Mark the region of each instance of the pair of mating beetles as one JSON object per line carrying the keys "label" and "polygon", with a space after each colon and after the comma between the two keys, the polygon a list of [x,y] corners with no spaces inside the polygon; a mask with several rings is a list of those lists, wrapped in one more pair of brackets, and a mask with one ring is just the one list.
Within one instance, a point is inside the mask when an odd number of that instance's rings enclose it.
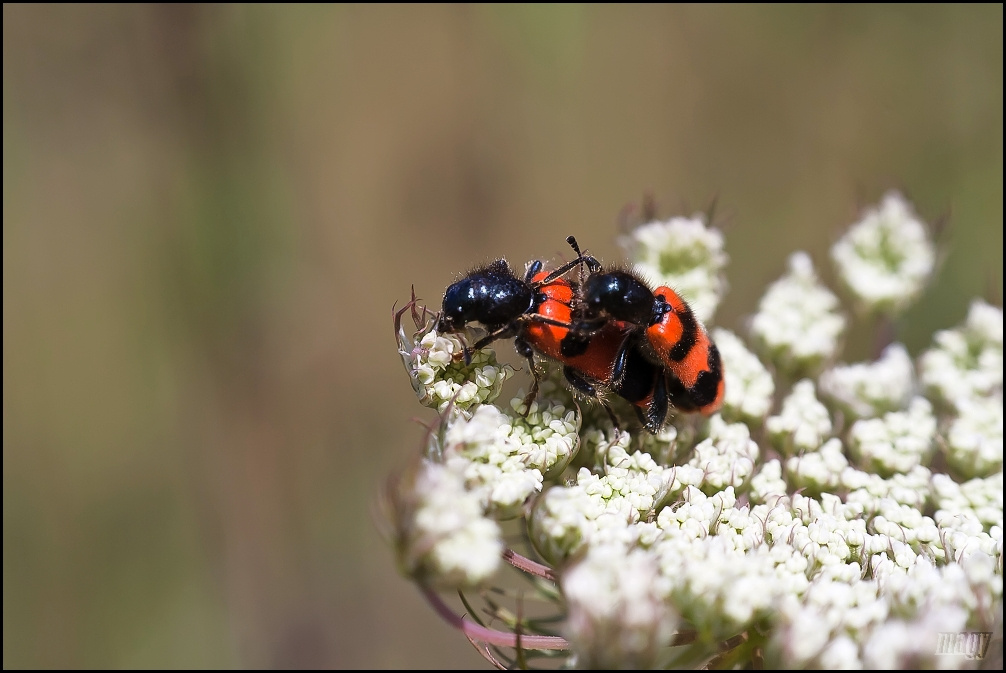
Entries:
{"label": "pair of mating beetles", "polygon": [[[496,340],[513,337],[516,351],[529,362],[534,384],[524,401],[527,409],[538,393],[539,377],[533,361],[535,352],[560,363],[567,381],[574,390],[601,403],[617,429],[618,420],[604,398],[611,393],[631,402],[642,425],[653,434],[665,424],[670,406],[684,412],[713,413],[721,407],[724,394],[723,371],[718,350],[685,301],[666,285],[653,290],[634,273],[621,269],[604,269],[596,258],[582,254],[573,235],[566,239],[578,256],[552,271],[544,271],[542,261],[531,261],[523,278],[518,277],[503,258],[475,270],[446,289],[437,329],[442,332],[457,332],[476,321],[489,332],[471,347],[476,351]],[[579,266],[578,280],[570,281],[564,277]],[[464,357],[470,362],[470,352],[466,346]]]}

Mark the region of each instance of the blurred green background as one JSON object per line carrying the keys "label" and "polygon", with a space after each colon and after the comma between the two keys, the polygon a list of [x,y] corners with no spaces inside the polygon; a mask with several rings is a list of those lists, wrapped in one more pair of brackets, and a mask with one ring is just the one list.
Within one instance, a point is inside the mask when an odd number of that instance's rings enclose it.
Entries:
{"label": "blurred green background", "polygon": [[[726,226],[731,289],[715,322],[738,331],[793,249],[806,249],[829,280],[828,247],[860,211],[890,188],[903,188],[929,223],[944,220],[945,263],[936,283],[902,321],[900,334],[915,355],[935,329],[959,323],[974,295],[1002,302],[1003,6],[565,6],[3,6],[3,18],[3,666],[485,667],[464,638],[450,631],[397,573],[372,511],[383,478],[416,450],[431,412],[418,406],[394,349],[390,308],[415,292],[434,305],[458,273],[500,254],[516,263],[566,254],[567,233],[606,261],[618,261],[616,215],[650,189],[665,214],[692,214],[718,196],[718,222]],[[853,330],[848,358],[868,357],[868,333]]]}

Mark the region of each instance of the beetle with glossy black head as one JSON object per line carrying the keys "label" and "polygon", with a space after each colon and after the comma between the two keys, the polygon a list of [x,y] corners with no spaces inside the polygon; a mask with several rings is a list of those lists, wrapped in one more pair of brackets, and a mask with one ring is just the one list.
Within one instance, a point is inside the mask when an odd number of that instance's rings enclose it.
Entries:
{"label": "beetle with glossy black head", "polygon": [[[480,323],[489,332],[472,346],[472,350],[479,350],[495,340],[513,337],[516,351],[527,359],[533,378],[531,390],[524,399],[526,410],[538,393],[539,377],[533,357],[536,353],[561,363],[566,380],[576,392],[600,402],[617,428],[618,420],[604,398],[608,393],[621,396],[632,404],[641,422],[653,433],[663,425],[668,409],[666,379],[660,365],[649,360],[636,347],[633,325],[616,320],[608,320],[593,326],[589,331],[571,332],[573,315],[580,298],[580,287],[586,269],[594,273],[602,268],[595,258],[581,253],[573,236],[566,238],[577,254],[577,258],[547,273],[541,261],[531,262],[523,278],[518,277],[505,260],[500,259],[473,271],[447,289],[437,327],[439,331],[457,332],[474,322]],[[572,282],[563,277],[579,265],[581,280]],[[466,361],[470,360],[470,350],[465,348]]]}
{"label": "beetle with glossy black head", "polygon": [[611,321],[619,321],[634,325],[640,348],[653,362],[663,367],[670,376],[667,385],[671,405],[684,412],[699,412],[709,416],[722,406],[725,392],[722,362],[716,346],[687,303],[671,288],[662,285],[652,290],[643,280],[630,271],[619,269],[604,271],[595,268],[582,286],[577,315],[571,330],[587,339]]}

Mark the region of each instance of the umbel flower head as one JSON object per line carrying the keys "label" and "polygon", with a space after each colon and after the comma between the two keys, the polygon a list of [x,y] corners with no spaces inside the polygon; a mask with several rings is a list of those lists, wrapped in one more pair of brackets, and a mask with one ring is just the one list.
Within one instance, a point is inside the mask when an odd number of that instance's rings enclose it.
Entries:
{"label": "umbel flower head", "polygon": [[892,192],[886,195],[879,206],[867,209],[865,213],[833,247],[831,253],[842,281],[856,301],[857,307],[870,311],[893,314],[900,312],[919,296],[934,269],[936,256],[925,225],[916,217],[910,204],[898,193]]}
{"label": "umbel flower head", "polygon": [[[722,407],[710,417],[675,412],[658,434],[636,425],[628,403],[608,398],[621,430],[595,401],[569,392],[555,363],[536,355],[535,366],[544,377],[537,400],[525,407],[523,390],[504,396],[504,382],[519,374],[487,348],[462,356],[483,333],[438,334],[435,315],[411,302],[395,316],[399,351],[420,403],[440,412],[421,453],[384,492],[391,539],[403,574],[418,585],[434,609],[496,665],[607,668],[839,668],[969,667],[983,654],[956,639],[991,633],[1001,619],[1003,563],[1003,309],[976,299],[962,325],[945,325],[921,354],[892,341],[864,362],[842,363],[842,340],[851,314],[821,279],[809,254],[795,251],[742,330],[708,325],[726,287],[724,239],[702,216],[646,222],[623,240],[638,271],[707,308],[695,312],[717,344],[726,383]],[[935,255],[924,228],[902,196],[888,195],[833,246],[832,261],[856,308],[890,314],[905,309],[929,280]],[[464,618],[441,597],[442,590],[460,591]],[[415,330],[403,327],[410,308]]]}
{"label": "umbel flower head", "polygon": [[724,247],[724,237],[721,231],[707,224],[707,216],[700,213],[689,217],[673,217],[665,221],[654,220],[642,224],[620,240],[637,272],[657,286],[664,285],[674,288],[688,302],[701,321],[711,320],[726,290],[726,282],[722,272],[728,260]]}

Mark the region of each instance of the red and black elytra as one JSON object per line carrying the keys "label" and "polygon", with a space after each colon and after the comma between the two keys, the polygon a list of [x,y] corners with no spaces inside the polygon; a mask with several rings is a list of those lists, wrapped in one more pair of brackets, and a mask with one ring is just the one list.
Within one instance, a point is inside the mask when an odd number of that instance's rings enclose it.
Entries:
{"label": "red and black elytra", "polygon": [[659,321],[646,329],[647,340],[665,365],[678,380],[683,388],[684,396],[674,393],[675,406],[685,411],[697,411],[705,415],[711,415],[722,407],[725,391],[722,361],[717,347],[685,301],[669,287],[659,286],[653,292],[658,303],[662,303],[662,316]]}
{"label": "red and black elytra", "polygon": [[550,318],[551,322],[533,322],[527,327],[523,338],[538,352],[563,364],[564,376],[573,389],[589,397],[599,399],[617,429],[618,423],[612,411],[602,398],[606,392],[616,394],[631,403],[642,425],[655,434],[662,427],[668,412],[668,397],[664,372],[639,351],[636,345],[633,325],[619,321],[608,321],[586,339],[570,330],[576,288],[563,279],[558,279],[549,286],[548,298],[538,306],[538,313]]}
{"label": "red and black elytra", "polygon": [[661,365],[670,375],[666,386],[670,404],[681,411],[710,415],[722,406],[724,395],[723,367],[718,349],[685,301],[669,287],[660,286],[653,290],[641,279],[630,271],[617,269],[608,271],[595,270],[585,281],[581,289],[581,299],[573,331],[588,336],[611,320],[634,324],[642,350],[652,361]]}
{"label": "red and black elytra", "polygon": [[[573,389],[586,396],[599,400],[617,428],[618,420],[603,398],[608,393],[617,394],[632,403],[643,425],[653,433],[660,429],[666,417],[668,404],[665,376],[659,367],[636,348],[635,325],[614,320],[598,324],[589,333],[571,332],[574,307],[579,301],[579,286],[561,277],[577,266],[598,270],[601,264],[593,257],[581,255],[573,237],[567,237],[578,258],[551,271],[543,271],[540,260],[531,262],[523,279],[517,277],[505,260],[500,259],[473,271],[446,289],[437,331],[454,332],[463,330],[468,323],[479,322],[489,333],[474,344],[471,350],[478,350],[499,339],[513,337],[516,351],[527,359],[533,376],[532,388],[524,401],[527,408],[537,395],[539,379],[534,363],[535,352],[562,364],[565,378]],[[471,357],[467,347],[464,354],[467,361]]]}

